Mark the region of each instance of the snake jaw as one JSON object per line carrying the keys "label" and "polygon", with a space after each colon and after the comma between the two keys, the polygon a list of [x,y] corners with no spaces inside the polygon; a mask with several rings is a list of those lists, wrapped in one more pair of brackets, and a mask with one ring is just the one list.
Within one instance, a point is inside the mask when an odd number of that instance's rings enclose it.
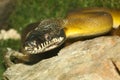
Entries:
{"label": "snake jaw", "polygon": [[23,43],[23,48],[22,46],[23,53],[32,54],[38,54],[43,53],[47,51],[51,50],[60,46],[65,41],[66,37],[64,30],[62,28],[62,24],[61,26],[60,21],[52,20],[45,20],[41,22],[40,21],[40,25],[39,23],[36,28],[29,32],[25,38],[24,42]]}
{"label": "snake jaw", "polygon": [[46,41],[42,43],[38,44],[37,45],[36,41],[29,42],[27,46],[25,46],[24,51],[27,53],[32,54],[36,54],[45,52],[53,49],[57,47],[64,42],[64,37],[60,37],[58,38],[54,38],[50,41]]}

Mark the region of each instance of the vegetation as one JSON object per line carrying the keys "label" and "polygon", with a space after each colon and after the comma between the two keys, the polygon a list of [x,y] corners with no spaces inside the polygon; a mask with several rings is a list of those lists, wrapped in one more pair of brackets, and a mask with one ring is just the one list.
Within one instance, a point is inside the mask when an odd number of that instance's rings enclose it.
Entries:
{"label": "vegetation", "polygon": [[[8,25],[12,28],[16,29],[20,34],[27,24],[28,25],[30,23],[41,20],[51,18],[64,18],[66,14],[69,10],[72,10],[77,8],[80,9],[78,8],[89,7],[101,7],[116,8],[120,8],[120,0],[17,0],[16,7],[15,9],[8,20]],[[18,40],[19,41],[11,40],[5,40],[7,41],[1,40],[0,43],[0,80],[1,80],[1,78],[2,74],[5,69],[3,63],[4,63],[3,58],[3,54],[6,50],[7,47],[10,47],[16,50],[18,50],[20,46],[18,45],[20,45],[20,41]]]}

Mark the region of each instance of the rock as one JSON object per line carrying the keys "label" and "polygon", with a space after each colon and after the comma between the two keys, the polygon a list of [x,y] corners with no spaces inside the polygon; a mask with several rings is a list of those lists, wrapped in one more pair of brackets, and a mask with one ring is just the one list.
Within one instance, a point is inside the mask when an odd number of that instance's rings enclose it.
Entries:
{"label": "rock", "polygon": [[80,41],[76,42],[71,45],[64,48],[57,54],[59,55],[48,59],[43,60],[33,65],[29,65],[23,64],[22,63],[16,64],[10,67],[5,71],[3,75],[5,80],[120,80],[120,41],[120,37],[116,36],[112,37],[107,37],[101,37],[89,40],[84,41]]}

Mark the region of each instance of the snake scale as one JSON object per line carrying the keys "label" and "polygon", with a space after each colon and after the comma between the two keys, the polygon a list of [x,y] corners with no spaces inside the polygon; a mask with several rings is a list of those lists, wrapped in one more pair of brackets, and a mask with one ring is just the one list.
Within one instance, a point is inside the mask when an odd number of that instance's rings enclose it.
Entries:
{"label": "snake scale", "polygon": [[[78,10],[68,13],[65,19],[49,19],[45,20],[35,23],[30,24],[25,30],[25,31],[22,37],[22,56],[27,56],[35,54],[40,54],[53,49],[60,46],[61,45],[67,40],[77,38],[89,37],[93,36],[97,36],[105,34],[112,30],[113,28],[116,29],[119,27],[120,23],[120,10],[116,9],[100,8],[84,8],[86,9],[82,9]],[[23,58],[19,55],[15,55],[15,57],[20,57],[22,60]]]}

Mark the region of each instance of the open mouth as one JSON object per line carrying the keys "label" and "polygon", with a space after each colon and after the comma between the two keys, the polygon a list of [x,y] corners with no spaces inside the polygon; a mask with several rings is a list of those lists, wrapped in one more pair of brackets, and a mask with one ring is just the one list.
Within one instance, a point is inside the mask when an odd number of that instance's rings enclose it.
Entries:
{"label": "open mouth", "polygon": [[[52,40],[48,41],[46,41],[40,44],[35,44],[33,41],[31,46],[31,44],[28,44],[28,46],[25,46],[24,51],[29,54],[36,54],[45,52],[53,49],[61,45],[64,41],[64,37],[61,37],[57,38],[53,38]],[[36,45],[37,45],[37,46],[36,47]]]}

